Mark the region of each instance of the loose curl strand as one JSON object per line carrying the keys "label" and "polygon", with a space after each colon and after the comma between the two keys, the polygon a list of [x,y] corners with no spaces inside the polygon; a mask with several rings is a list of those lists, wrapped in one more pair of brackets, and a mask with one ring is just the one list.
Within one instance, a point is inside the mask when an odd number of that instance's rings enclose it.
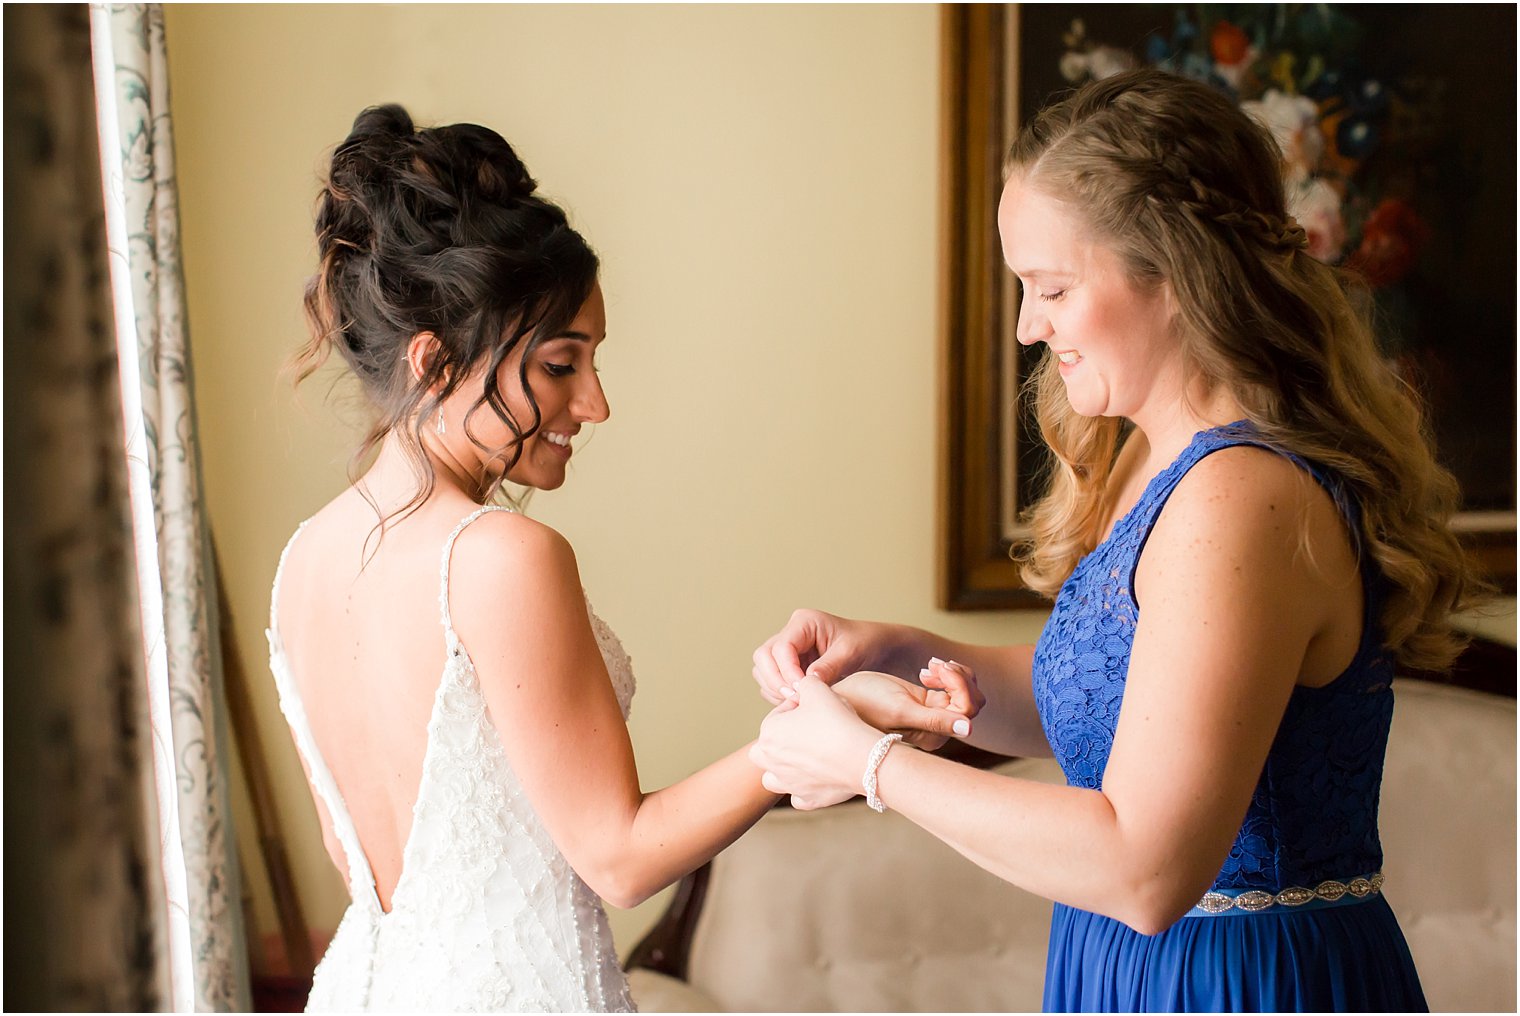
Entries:
{"label": "loose curl strand", "polygon": [[[1358,553],[1369,556],[1386,580],[1379,618],[1383,643],[1401,666],[1431,670],[1447,669],[1466,641],[1450,624],[1451,613],[1471,607],[1484,592],[1448,522],[1460,503],[1457,481],[1435,460],[1433,435],[1420,399],[1379,354],[1367,311],[1371,301],[1358,278],[1310,257],[1304,232],[1286,211],[1280,153],[1270,134],[1217,91],[1203,84],[1158,71],[1140,69],[1090,84],[1039,114],[1019,135],[1006,161],[1007,174],[1070,207],[1095,238],[1119,254],[1132,284],[1144,292],[1169,283],[1178,309],[1176,328],[1187,364],[1208,387],[1229,389],[1266,443],[1316,463],[1342,478],[1360,516]],[[1108,504],[1110,474],[1125,433],[1122,420],[1080,417],[1072,408],[1049,354],[1031,381],[1034,415],[1052,454],[1044,495],[1026,515],[1034,538],[1021,557],[1022,577],[1035,590],[1052,596],[1082,556],[1095,547]]]}
{"label": "loose curl strand", "polygon": [[[542,421],[523,355],[517,377],[529,405],[528,419],[517,419],[499,389],[499,368],[518,348],[529,353],[538,342],[567,328],[592,291],[599,268],[598,258],[558,206],[536,194],[537,185],[510,145],[498,133],[472,123],[417,129],[405,108],[392,104],[364,109],[334,153],[315,210],[318,268],[305,287],[304,306],[311,336],[287,368],[299,386],[336,352],[359,381],[374,414],[348,469],[357,490],[365,461],[393,432],[417,477],[416,493],[404,506],[380,519],[377,529],[416,510],[433,492],[437,477],[423,447],[423,427],[474,370],[484,370],[484,391],[464,415],[464,434],[491,459],[500,457],[509,471]],[[502,447],[489,448],[474,435],[469,422],[477,411],[489,411],[506,425],[513,437]],[[412,339],[423,332],[436,338],[420,379],[414,378],[405,356]],[[497,494],[499,483],[475,493],[483,503]]]}

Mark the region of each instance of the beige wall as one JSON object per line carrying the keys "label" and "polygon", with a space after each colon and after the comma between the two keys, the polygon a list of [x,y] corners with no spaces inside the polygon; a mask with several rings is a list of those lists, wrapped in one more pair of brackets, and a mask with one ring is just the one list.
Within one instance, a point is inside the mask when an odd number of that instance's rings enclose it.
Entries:
{"label": "beige wall", "polygon": [[[310,922],[332,928],[347,898],[321,847],[315,816],[272,690],[262,631],[277,554],[294,526],[339,490],[352,441],[314,384],[298,399],[276,373],[303,336],[299,293],[313,262],[310,215],[322,158],[365,104],[400,100],[423,122],[478,121],[502,131],[603,256],[610,329],[601,364],[614,415],[577,457],[569,484],[531,506],[576,545],[590,596],[633,653],[641,684],[631,725],[644,787],[665,785],[748,739],[766,710],[749,677],[748,654],[798,605],[908,621],[978,641],[1033,640],[1038,615],[947,615],[933,608],[939,43],[937,11],[931,6],[780,7],[170,6],[167,13],[186,266],[210,514],[227,573],[242,654]],[[613,919],[625,951],[658,911],[649,904]],[[261,872],[251,872],[261,930],[276,927]],[[243,857],[257,861],[244,794],[237,803]]]}

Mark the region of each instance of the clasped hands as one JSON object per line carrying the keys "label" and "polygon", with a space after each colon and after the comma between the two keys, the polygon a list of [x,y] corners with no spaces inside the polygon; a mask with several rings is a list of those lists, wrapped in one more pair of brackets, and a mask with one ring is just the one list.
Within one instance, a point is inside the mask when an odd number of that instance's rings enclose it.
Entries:
{"label": "clasped hands", "polygon": [[[774,793],[790,795],[794,808],[808,810],[835,805],[861,792],[863,775],[872,746],[886,733],[901,733],[905,744],[926,750],[938,749],[952,736],[968,736],[972,720],[986,702],[969,667],[932,658],[920,672],[918,685],[865,666],[884,654],[859,637],[866,625],[815,612],[798,612],[787,628],[755,652],[755,675],[765,697],[777,704],[761,725],[760,735],[750,752],[751,761],[762,770],[762,786]],[[804,673],[802,659],[812,660]]]}

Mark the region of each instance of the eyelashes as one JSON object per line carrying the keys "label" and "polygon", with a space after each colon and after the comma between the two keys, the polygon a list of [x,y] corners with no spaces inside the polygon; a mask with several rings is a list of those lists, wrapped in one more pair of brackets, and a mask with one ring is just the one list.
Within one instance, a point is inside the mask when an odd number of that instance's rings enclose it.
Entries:
{"label": "eyelashes", "polygon": [[1053,302],[1062,298],[1067,294],[1069,288],[1043,292],[1039,291],[1037,286],[1031,285],[1020,280],[1019,287],[1024,296],[1033,296],[1045,302]]}
{"label": "eyelashes", "polygon": [[[564,378],[577,373],[577,367],[573,364],[563,364],[547,361],[542,366],[546,373],[555,378]],[[593,363],[590,368],[595,375],[600,373],[600,368]]]}

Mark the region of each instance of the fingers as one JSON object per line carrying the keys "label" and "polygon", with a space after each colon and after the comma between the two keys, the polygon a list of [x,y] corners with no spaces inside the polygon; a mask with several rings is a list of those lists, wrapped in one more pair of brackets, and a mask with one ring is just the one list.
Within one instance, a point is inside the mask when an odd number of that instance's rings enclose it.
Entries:
{"label": "fingers", "polygon": [[804,667],[819,673],[828,673],[838,668],[826,662],[820,671],[818,657],[829,640],[825,624],[829,616],[816,611],[800,609],[793,613],[784,627],[752,653],[752,673],[764,697],[773,704],[782,700],[784,688],[794,684],[804,676]]}
{"label": "fingers", "polygon": [[820,611],[800,609],[794,612],[784,632],[790,636],[787,640],[796,652],[787,663],[798,663],[795,672],[783,664],[783,673],[792,675],[794,682],[806,674],[815,676],[827,684],[832,684],[856,668],[851,663],[852,651],[841,645],[840,619]]}
{"label": "fingers", "polygon": [[934,658],[929,661],[929,665],[920,672],[920,680],[924,687],[942,691],[948,696],[950,708],[969,718],[979,713],[986,701],[975,680],[974,672],[963,664]]}
{"label": "fingers", "polygon": [[759,686],[762,696],[773,705],[783,700],[782,688],[791,683],[783,679],[771,652],[772,639],[763,644],[752,653],[752,675]]}
{"label": "fingers", "polygon": [[897,731],[903,734],[903,743],[912,747],[928,752],[938,751],[949,739],[948,737],[923,731],[915,730],[911,731]]}
{"label": "fingers", "polygon": [[969,735],[971,730],[970,720],[961,712],[948,709],[938,709],[915,703],[904,703],[901,709],[900,718],[901,728],[909,728],[938,735],[963,737]]}
{"label": "fingers", "polygon": [[[766,791],[781,796],[788,796],[788,791],[784,782],[774,771],[764,770],[761,776],[761,785]],[[791,805],[796,810],[812,810],[819,807],[823,807],[836,802],[830,801],[816,801],[798,794],[791,794]],[[749,753],[752,762],[758,765],[763,765],[763,754],[753,747]]]}
{"label": "fingers", "polygon": [[785,684],[794,684],[804,676],[798,653],[798,648],[790,639],[777,639],[772,646],[771,654],[776,668]]}
{"label": "fingers", "polygon": [[799,704],[805,704],[821,697],[837,699],[837,695],[824,680],[814,674],[810,673],[798,681],[793,687]]}
{"label": "fingers", "polygon": [[806,675],[816,678],[826,684],[836,683],[847,672],[841,664],[840,653],[826,651],[806,669]]}

